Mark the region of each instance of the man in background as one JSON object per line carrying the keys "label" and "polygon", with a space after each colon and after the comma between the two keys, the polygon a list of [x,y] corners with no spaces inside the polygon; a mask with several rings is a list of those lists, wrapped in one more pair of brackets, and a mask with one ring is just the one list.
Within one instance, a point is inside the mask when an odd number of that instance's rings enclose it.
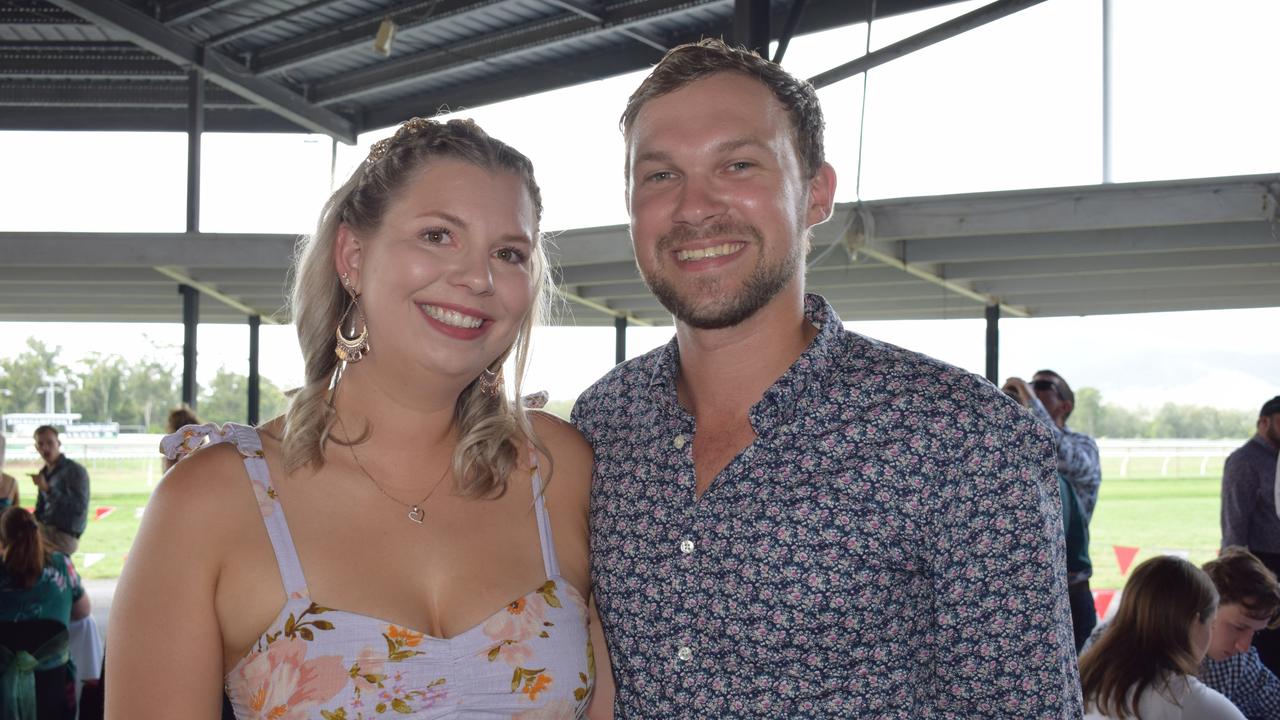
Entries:
{"label": "man in background", "polygon": [[38,427],[34,434],[36,449],[45,463],[41,470],[30,476],[39,493],[35,513],[47,546],[70,556],[78,547],[79,539],[86,528],[90,487],[88,474],[84,467],[63,455],[58,431],[50,425]]}
{"label": "man in background", "polygon": [[[1228,457],[1224,466],[1221,494],[1221,526],[1223,546],[1238,545],[1246,547],[1273,572],[1280,574],[1280,519],[1277,515],[1277,457],[1280,446],[1280,395],[1263,403],[1256,424],[1256,431],[1252,438]],[[1254,643],[1263,662],[1274,672],[1280,672],[1280,630],[1267,630],[1255,636]]]}
{"label": "man in background", "polygon": [[1096,504],[1101,480],[1100,459],[1096,441],[1087,434],[1073,431],[1065,424],[1074,408],[1074,393],[1066,381],[1053,370],[1041,370],[1034,375],[1030,385],[1018,377],[1007,379],[1003,389],[1027,408],[1053,434],[1057,451],[1057,466],[1060,480],[1072,494],[1063,493],[1064,525],[1068,554],[1068,588],[1077,650],[1081,647],[1098,621],[1089,582],[1092,568],[1088,552],[1088,527]]}

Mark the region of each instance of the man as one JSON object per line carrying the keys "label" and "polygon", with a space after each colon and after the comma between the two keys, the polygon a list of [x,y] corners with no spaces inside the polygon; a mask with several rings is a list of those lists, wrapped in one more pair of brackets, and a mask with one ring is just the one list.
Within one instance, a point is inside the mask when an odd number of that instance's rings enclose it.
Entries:
{"label": "man", "polygon": [[1065,423],[1074,409],[1074,394],[1067,382],[1053,370],[1040,370],[1034,376],[1030,386],[1020,378],[1014,377],[1007,380],[1003,389],[1031,411],[1034,416],[1053,434],[1057,451],[1057,465],[1060,478],[1075,497],[1062,496],[1067,534],[1068,590],[1076,647],[1080,648],[1098,622],[1089,581],[1092,566],[1088,553],[1088,528],[1096,503],[1101,480],[1100,458],[1096,442],[1089,435],[1070,430]]}
{"label": "man", "polygon": [[1205,684],[1221,693],[1234,703],[1249,720],[1273,720],[1280,717],[1280,679],[1263,664],[1251,642],[1256,633],[1280,624],[1280,586],[1275,575],[1262,564],[1260,560],[1241,547],[1226,547],[1218,558],[1201,566],[1213,581],[1220,595],[1219,606],[1214,622],[1210,647],[1201,667],[1200,677]]}
{"label": "man", "polygon": [[621,718],[1080,717],[1081,707],[1066,599],[1060,514],[1050,435],[982,379],[940,362],[850,333],[823,298],[803,293],[808,230],[831,214],[836,178],[823,156],[821,111],[813,88],[756,55],[711,40],[672,49],[632,96],[622,121],[627,151],[627,197],[636,262],[648,286],[676,319],[673,342],[614,369],[579,399],[573,418],[596,450],[592,503],[593,583],[617,686],[615,713]]}
{"label": "man", "polygon": [[80,538],[86,527],[89,501],[89,478],[85,468],[62,454],[59,434],[54,427],[46,425],[38,428],[34,434],[36,448],[45,464],[40,471],[31,475],[38,492],[35,515],[41,526],[42,534],[48,547],[69,555],[75,552]]}
{"label": "man", "polygon": [[[1280,395],[1263,403],[1256,425],[1256,432],[1252,438],[1228,457],[1224,466],[1221,495],[1221,525],[1223,545],[1240,545],[1246,547],[1273,572],[1280,574],[1280,519],[1277,515],[1277,457],[1280,446]],[[1256,635],[1254,642],[1263,661],[1273,672],[1280,672],[1280,631],[1269,630]]]}

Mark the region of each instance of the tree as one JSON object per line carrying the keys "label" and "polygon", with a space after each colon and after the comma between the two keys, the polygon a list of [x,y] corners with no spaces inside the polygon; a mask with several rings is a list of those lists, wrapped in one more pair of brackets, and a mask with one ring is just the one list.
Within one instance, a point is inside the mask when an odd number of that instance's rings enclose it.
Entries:
{"label": "tree", "polygon": [[[224,367],[219,369],[209,386],[201,393],[198,410],[201,419],[207,422],[234,422],[243,423],[247,421],[247,396],[248,380],[247,376],[229,371]],[[283,412],[287,405],[287,400],[280,389],[268,379],[260,377],[259,391],[260,399],[260,418],[265,421]]]}
{"label": "tree", "polygon": [[151,432],[165,431],[164,424],[167,412],[170,408],[178,405],[180,401],[179,378],[175,367],[154,359],[147,359],[131,368],[127,381],[126,392],[136,413],[136,420],[131,420],[130,424],[139,424]]}
{"label": "tree", "polygon": [[39,393],[39,388],[46,385],[45,377],[55,377],[70,378],[73,374],[57,358],[62,348],[57,346],[51,349],[35,338],[27,338],[27,349],[13,358],[0,360],[0,414],[42,412],[45,408],[43,395]]}
{"label": "tree", "polygon": [[81,363],[83,369],[79,376],[79,388],[72,393],[74,410],[82,415],[82,422],[126,422],[130,419],[125,390],[128,372],[127,365],[122,357],[93,352]]}

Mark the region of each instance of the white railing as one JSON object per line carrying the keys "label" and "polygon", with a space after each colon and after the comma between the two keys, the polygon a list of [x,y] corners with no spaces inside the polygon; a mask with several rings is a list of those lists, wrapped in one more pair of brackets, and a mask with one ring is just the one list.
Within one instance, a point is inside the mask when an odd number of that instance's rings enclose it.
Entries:
{"label": "white railing", "polygon": [[1097,443],[1102,461],[1119,461],[1119,476],[1127,476],[1130,462],[1135,459],[1161,459],[1161,476],[1168,476],[1170,463],[1181,459],[1200,459],[1199,475],[1207,476],[1209,463],[1213,460],[1226,457],[1243,444],[1243,440],[1150,439],[1098,439]]}

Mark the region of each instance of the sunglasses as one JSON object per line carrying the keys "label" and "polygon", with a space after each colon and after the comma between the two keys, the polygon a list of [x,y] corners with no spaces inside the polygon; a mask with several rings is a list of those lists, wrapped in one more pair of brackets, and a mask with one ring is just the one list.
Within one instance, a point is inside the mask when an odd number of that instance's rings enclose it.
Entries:
{"label": "sunglasses", "polygon": [[1061,398],[1062,394],[1056,383],[1050,380],[1035,380],[1030,384],[1034,391],[1049,391],[1051,390]]}

